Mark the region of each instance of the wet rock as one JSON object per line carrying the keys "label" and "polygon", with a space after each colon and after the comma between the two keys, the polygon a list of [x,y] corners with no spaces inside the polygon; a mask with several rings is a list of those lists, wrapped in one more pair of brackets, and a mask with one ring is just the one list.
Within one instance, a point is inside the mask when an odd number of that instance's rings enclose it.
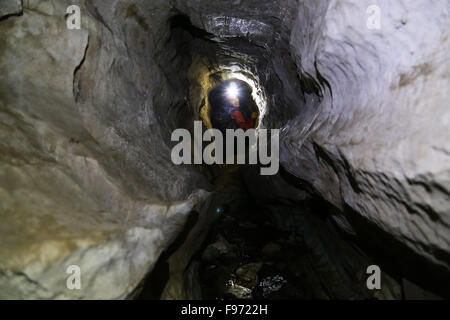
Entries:
{"label": "wet rock", "polygon": [[259,284],[259,285],[262,289],[263,295],[266,296],[275,292],[279,291],[287,282],[282,275],[276,275],[274,276],[269,276],[263,279]]}
{"label": "wet rock", "polygon": [[255,263],[250,263],[240,267],[236,270],[236,274],[239,280],[243,281],[246,284],[251,288],[255,287],[258,283],[258,273],[262,267],[263,263],[259,262]]}
{"label": "wet rock", "polygon": [[202,259],[206,261],[212,261],[225,254],[229,253],[231,249],[231,246],[226,239],[220,235],[217,237],[217,241],[209,245],[205,250],[202,255]]}
{"label": "wet rock", "polygon": [[228,290],[228,293],[238,299],[252,299],[252,290],[249,288],[239,285],[232,281],[230,281],[227,286]]}

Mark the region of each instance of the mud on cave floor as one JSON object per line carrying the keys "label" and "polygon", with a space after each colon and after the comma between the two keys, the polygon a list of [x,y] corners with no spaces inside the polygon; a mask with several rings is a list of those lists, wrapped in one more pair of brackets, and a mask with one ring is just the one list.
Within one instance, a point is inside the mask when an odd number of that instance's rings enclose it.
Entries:
{"label": "mud on cave floor", "polygon": [[221,214],[212,229],[201,258],[199,271],[202,294],[203,299],[328,299],[327,295],[312,267],[308,257],[308,251],[301,236],[294,233],[282,232],[274,227],[266,220],[260,217],[265,215],[255,209],[249,209],[233,213],[225,212]]}

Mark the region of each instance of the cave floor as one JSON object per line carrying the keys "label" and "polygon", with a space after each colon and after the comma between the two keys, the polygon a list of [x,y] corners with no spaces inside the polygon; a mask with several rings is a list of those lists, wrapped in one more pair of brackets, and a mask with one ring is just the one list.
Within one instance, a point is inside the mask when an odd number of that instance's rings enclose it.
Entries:
{"label": "cave floor", "polygon": [[200,283],[203,299],[251,299],[329,299],[327,295],[311,265],[307,249],[301,236],[294,233],[281,232],[262,219],[258,218],[258,212],[238,212],[234,214],[223,212],[213,227],[200,262]]}

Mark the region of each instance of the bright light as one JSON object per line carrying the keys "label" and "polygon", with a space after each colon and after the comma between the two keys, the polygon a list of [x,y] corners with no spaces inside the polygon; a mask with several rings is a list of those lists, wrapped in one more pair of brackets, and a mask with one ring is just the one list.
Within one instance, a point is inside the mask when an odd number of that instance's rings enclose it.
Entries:
{"label": "bright light", "polygon": [[237,98],[238,96],[238,88],[236,84],[237,83],[232,82],[226,90],[226,95],[227,93],[228,98],[233,99]]}

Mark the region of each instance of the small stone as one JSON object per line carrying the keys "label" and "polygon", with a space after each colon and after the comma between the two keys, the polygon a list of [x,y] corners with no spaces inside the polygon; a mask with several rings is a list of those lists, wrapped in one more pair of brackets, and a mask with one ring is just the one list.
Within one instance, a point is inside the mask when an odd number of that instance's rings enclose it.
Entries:
{"label": "small stone", "polygon": [[227,253],[230,251],[231,247],[227,240],[221,236],[219,235],[216,242],[213,243],[208,246],[205,250],[202,255],[202,259],[206,261],[211,261],[218,258],[218,257]]}
{"label": "small stone", "polygon": [[248,286],[252,288],[255,287],[258,283],[258,274],[263,264],[263,263],[259,262],[257,263],[251,263],[244,265],[240,267],[236,270],[236,274],[239,280],[243,281],[244,283],[250,285]]}
{"label": "small stone", "polygon": [[234,283],[230,283],[227,287],[228,294],[229,293],[238,299],[252,299],[252,291],[251,289]]}

